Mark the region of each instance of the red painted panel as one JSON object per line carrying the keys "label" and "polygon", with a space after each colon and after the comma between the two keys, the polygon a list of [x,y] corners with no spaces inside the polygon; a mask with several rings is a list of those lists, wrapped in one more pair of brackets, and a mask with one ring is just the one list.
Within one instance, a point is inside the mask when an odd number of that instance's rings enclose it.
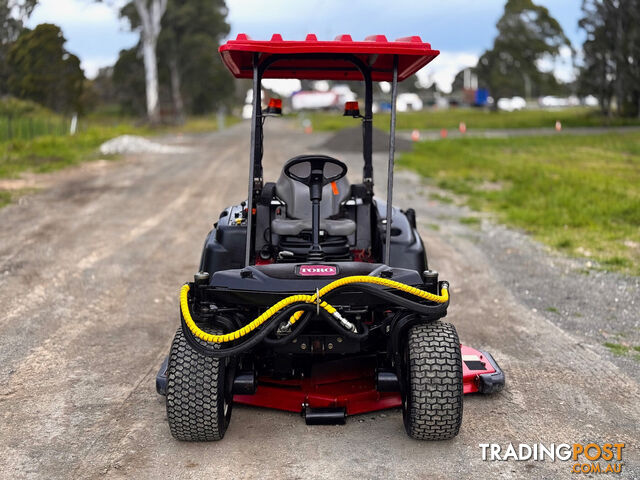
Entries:
{"label": "red painted panel", "polygon": [[[384,35],[370,35],[363,41],[354,41],[350,35],[340,35],[332,41],[319,41],[314,34],[308,34],[305,40],[283,40],[280,34],[274,34],[270,40],[253,40],[245,34],[238,34],[235,40],[229,40],[219,48],[224,63],[236,78],[252,78],[252,61],[253,53],[260,53],[261,62],[273,54],[353,54],[372,67],[372,80],[377,81],[392,81],[393,56],[398,55],[398,81],[402,81],[416,72],[435,58],[440,52],[431,49],[431,45],[422,41],[419,36],[405,37],[389,42]],[[336,80],[361,80],[361,75],[351,63],[325,56],[323,58],[311,59],[291,59],[279,61],[276,68],[268,69],[262,78],[331,79]]]}
{"label": "red painted panel", "polygon": [[[263,377],[259,379],[259,385],[254,395],[237,395],[233,397],[236,403],[295,412],[301,412],[305,403],[312,407],[345,407],[348,415],[353,415],[402,406],[399,392],[378,392],[375,388],[374,375],[375,365],[364,359],[331,362],[320,366],[313,373],[311,377],[300,380],[277,380]],[[463,360],[463,389],[465,394],[477,392],[477,375],[496,371],[480,352],[462,344],[461,349],[463,357],[476,356],[485,366],[485,370],[470,370]]]}

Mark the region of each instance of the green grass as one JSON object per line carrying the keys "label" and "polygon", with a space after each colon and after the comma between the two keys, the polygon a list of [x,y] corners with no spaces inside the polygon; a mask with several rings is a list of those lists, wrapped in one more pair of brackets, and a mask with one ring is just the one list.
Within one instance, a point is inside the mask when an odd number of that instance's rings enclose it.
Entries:
{"label": "green grass", "polygon": [[123,125],[115,127],[93,127],[74,136],[41,136],[29,141],[23,140],[16,140],[0,143],[0,178],[14,178],[24,171],[31,171],[37,173],[49,172],[77,164],[82,161],[97,158],[97,149],[100,144],[111,138],[125,133],[148,134],[152,130],[141,127],[134,127],[130,125]]}
{"label": "green grass", "polygon": [[0,189],[0,208],[1,208],[11,202],[12,198],[12,196],[10,192],[3,190]]}
{"label": "green grass", "polygon": [[476,217],[461,217],[459,220],[460,223],[467,225],[479,225],[480,223],[480,219]]}
{"label": "green grass", "polygon": [[[39,173],[53,171],[87,160],[97,158],[97,148],[104,142],[119,135],[128,134],[151,136],[151,135],[171,133],[198,133],[217,130],[217,121],[214,116],[189,118],[182,126],[164,126],[153,128],[141,124],[137,125],[131,120],[126,119],[110,126],[107,121],[92,120],[93,125],[73,136],[67,135],[43,135],[30,140],[15,139],[10,141],[0,142],[0,178],[15,177],[25,170]],[[239,120],[230,117],[225,120],[228,127]]]}
{"label": "green grass", "polygon": [[[24,172],[42,173],[57,170],[98,158],[98,147],[104,142],[119,135],[128,134],[148,136],[171,133],[199,133],[217,130],[217,120],[215,115],[188,118],[184,125],[176,126],[163,126],[152,128],[135,119],[110,116],[93,116],[83,120],[86,126],[74,136],[59,132],[37,136],[31,139],[17,138],[10,140],[0,141],[0,178],[17,178]],[[41,108],[26,102],[16,102],[11,105],[14,113],[37,114],[40,122],[49,115],[53,122],[58,116]],[[0,190],[0,207],[9,203],[20,194],[20,192]],[[228,116],[225,121],[227,127],[240,120]],[[0,110],[9,108],[0,102]]]}
{"label": "green grass", "polygon": [[[466,124],[467,129],[535,128],[545,127],[553,129],[556,121],[560,121],[563,127],[572,127],[640,125],[640,120],[636,118],[613,118],[609,119],[600,115],[598,110],[584,107],[578,107],[559,110],[527,110],[512,112],[496,112],[479,109],[461,108],[453,108],[445,110],[425,110],[417,112],[411,112],[399,113],[397,117],[397,129],[457,129],[461,121]],[[349,117],[344,117],[334,111],[333,113],[306,113],[299,116],[311,119],[314,130],[337,130],[358,125],[359,121]],[[376,114],[374,118],[374,127],[389,131],[389,114]]]}
{"label": "green grass", "polygon": [[632,356],[630,357],[637,361],[640,361],[640,355],[636,352],[640,352],[640,346],[634,346],[632,347],[628,345],[618,344],[620,343],[605,342],[603,345],[609,349],[614,355],[619,356]]}
{"label": "green grass", "polygon": [[630,347],[621,344],[609,342],[605,342],[604,345],[606,347],[615,355],[616,355],[620,356],[625,355],[630,351]]}
{"label": "green grass", "polygon": [[[403,154],[398,164],[414,169],[440,187],[461,195],[471,207],[478,210],[494,212],[499,220],[529,232],[542,241],[569,254],[594,258],[605,268],[638,275],[640,271],[640,135],[628,133],[591,136],[523,137],[504,139],[452,139],[418,143],[412,153]],[[501,188],[485,188],[488,183]]]}
{"label": "green grass", "polygon": [[63,117],[33,102],[12,98],[10,97],[5,99],[0,99],[0,143],[16,139],[27,140],[40,136],[47,135],[64,135],[68,133],[70,119]]}
{"label": "green grass", "polygon": [[435,200],[441,203],[448,204],[449,204],[453,203],[453,199],[447,196],[437,193],[431,193],[429,196],[430,199]]}
{"label": "green grass", "polygon": [[[191,133],[202,133],[214,131],[218,130],[218,124],[217,117],[214,113],[213,115],[206,115],[194,117],[190,117],[186,120],[185,124],[181,126],[171,127],[170,131],[174,132]],[[242,120],[238,117],[228,116],[225,119],[225,129],[240,122]]]}

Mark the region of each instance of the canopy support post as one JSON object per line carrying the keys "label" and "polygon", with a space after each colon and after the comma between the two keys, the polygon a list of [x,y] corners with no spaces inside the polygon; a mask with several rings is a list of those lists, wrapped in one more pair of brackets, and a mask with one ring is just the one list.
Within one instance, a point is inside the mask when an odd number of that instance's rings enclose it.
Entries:
{"label": "canopy support post", "polygon": [[372,105],[372,85],[371,72],[362,68],[362,71],[365,84],[365,114],[363,120],[363,157],[364,161],[363,174],[363,182],[370,196],[373,197],[373,176],[372,153],[372,124],[373,120]]}
{"label": "canopy support post", "polygon": [[245,263],[245,267],[250,265],[252,253],[253,213],[253,204],[255,184],[255,169],[255,163],[258,156],[257,147],[258,122],[261,122],[261,90],[258,65],[259,57],[259,53],[254,53],[253,58],[253,90],[251,135],[249,180],[248,189],[246,227],[247,231],[246,236]]}
{"label": "canopy support post", "polygon": [[386,210],[385,256],[384,263],[389,266],[390,260],[390,249],[392,225],[392,215],[393,177],[394,165],[395,143],[396,113],[397,86],[398,80],[398,56],[394,54],[393,61],[393,73],[391,95],[390,137],[389,144],[389,159],[388,168]]}

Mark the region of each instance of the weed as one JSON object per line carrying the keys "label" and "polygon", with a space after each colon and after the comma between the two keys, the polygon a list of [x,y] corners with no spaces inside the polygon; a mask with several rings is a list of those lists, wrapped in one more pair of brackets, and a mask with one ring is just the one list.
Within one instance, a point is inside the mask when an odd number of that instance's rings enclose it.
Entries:
{"label": "weed", "polygon": [[615,355],[620,356],[626,355],[629,351],[631,349],[627,346],[621,344],[609,342],[605,342],[604,345],[606,347]]}

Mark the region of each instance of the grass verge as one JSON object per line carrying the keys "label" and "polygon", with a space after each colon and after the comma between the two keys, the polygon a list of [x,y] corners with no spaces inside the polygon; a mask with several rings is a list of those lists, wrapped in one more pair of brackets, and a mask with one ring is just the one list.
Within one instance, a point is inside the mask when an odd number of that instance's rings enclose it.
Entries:
{"label": "grass verge", "polygon": [[85,160],[90,160],[97,157],[97,146],[109,139],[122,134],[129,133],[141,134],[150,132],[150,130],[142,127],[134,127],[130,125],[121,125],[113,127],[92,127],[73,136],[42,136],[29,140],[13,140],[0,144],[0,178],[13,178],[18,176],[21,172],[30,171],[37,173],[49,172],[73,165]]}
{"label": "grass verge", "polygon": [[[54,171],[86,161],[97,159],[99,155],[97,149],[103,142],[120,135],[129,134],[146,136],[171,133],[199,133],[217,130],[217,119],[215,115],[189,118],[182,126],[164,126],[156,128],[138,124],[131,119],[95,118],[88,119],[91,126],[73,135],[42,135],[29,140],[21,139],[0,142],[0,178],[16,178],[23,172],[41,173]],[[11,202],[12,198],[19,195],[15,192],[0,189],[0,208]],[[226,126],[236,124],[239,120],[229,116],[225,121]]]}
{"label": "grass verge", "polygon": [[[496,112],[479,109],[461,108],[453,108],[445,110],[425,110],[417,112],[403,112],[397,116],[397,129],[457,129],[462,121],[469,129],[553,128],[556,121],[560,121],[563,127],[584,127],[640,125],[640,120],[636,118],[608,118],[601,115],[597,109],[576,107],[558,110],[527,110],[511,112]],[[314,130],[337,130],[357,125],[356,121],[349,117],[343,117],[336,113],[319,113],[300,114],[306,118],[311,119]],[[389,130],[389,114],[375,114],[374,119],[374,126],[384,130]]]}
{"label": "grass verge", "polygon": [[398,163],[413,169],[432,180],[439,187],[463,195],[469,205],[476,210],[495,212],[500,221],[525,230],[547,244],[569,254],[594,258],[606,269],[640,275],[640,135],[628,133],[591,136],[523,137],[504,139],[456,139],[418,143],[412,153],[403,154]]}

